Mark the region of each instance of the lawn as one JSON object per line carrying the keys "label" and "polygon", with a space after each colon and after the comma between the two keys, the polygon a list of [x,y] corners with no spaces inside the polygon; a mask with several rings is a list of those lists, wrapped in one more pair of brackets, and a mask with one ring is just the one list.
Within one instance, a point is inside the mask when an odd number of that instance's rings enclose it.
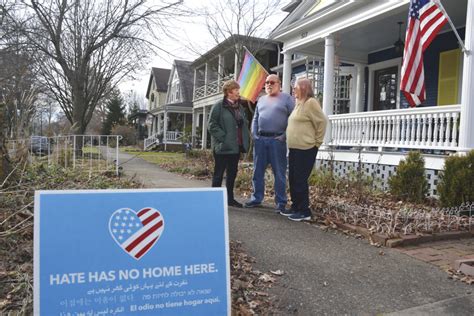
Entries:
{"label": "lawn", "polygon": [[146,152],[134,149],[129,149],[127,148],[123,151],[132,155],[136,155],[141,158],[149,162],[154,163],[160,165],[164,165],[172,163],[183,163],[187,160],[184,153],[168,152]]}

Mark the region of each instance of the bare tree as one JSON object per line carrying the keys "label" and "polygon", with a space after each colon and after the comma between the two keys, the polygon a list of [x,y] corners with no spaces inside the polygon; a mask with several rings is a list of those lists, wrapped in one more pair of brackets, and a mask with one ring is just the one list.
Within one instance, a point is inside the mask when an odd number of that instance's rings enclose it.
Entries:
{"label": "bare tree", "polygon": [[246,46],[250,52],[255,55],[265,47],[269,41],[261,40],[266,38],[272,29],[273,25],[269,24],[269,21],[280,12],[281,0],[216,0],[210,6],[203,8],[203,14],[206,26],[209,33],[217,45],[225,40],[230,41],[229,44],[241,63],[243,59],[243,51],[242,46]]}
{"label": "bare tree", "polygon": [[13,139],[24,138],[29,137],[33,124],[33,119],[36,115],[38,105],[37,101],[42,91],[41,86],[38,81],[38,65],[36,52],[32,49],[23,33],[25,26],[24,12],[18,1],[12,0],[1,0],[0,9],[3,9],[1,18],[0,39],[0,91],[2,100],[5,105],[6,116],[9,118],[5,123],[6,127],[6,137]]}
{"label": "bare tree", "polygon": [[51,92],[71,124],[70,133],[83,134],[93,115],[94,110],[100,102],[121,79],[140,69],[154,51],[159,50],[156,40],[159,36],[165,36],[167,19],[181,12],[177,11],[182,1],[167,2],[167,0],[159,1],[133,0],[98,0],[94,1],[72,0],[23,0],[33,13],[28,20],[28,30],[26,34],[30,42],[41,54],[38,60],[41,64],[41,73],[44,83]]}

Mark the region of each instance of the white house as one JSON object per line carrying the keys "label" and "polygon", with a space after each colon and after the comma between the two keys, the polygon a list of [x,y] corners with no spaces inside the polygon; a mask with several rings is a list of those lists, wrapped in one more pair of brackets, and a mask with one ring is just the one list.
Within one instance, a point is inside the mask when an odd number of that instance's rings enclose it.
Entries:
{"label": "white house", "polygon": [[328,159],[330,155],[336,163],[336,171],[342,173],[353,167],[361,160],[367,172],[378,175],[382,181],[391,175],[407,150],[416,149],[424,152],[432,195],[436,193],[437,173],[443,168],[445,155],[474,149],[474,26],[474,0],[441,1],[470,53],[462,52],[454,34],[447,23],[425,52],[424,58],[427,98],[421,107],[411,108],[400,91],[400,76],[405,29],[408,17],[409,0],[377,1],[293,0],[284,9],[290,13],[271,34],[271,38],[283,43],[283,63],[274,69],[283,72],[283,90],[289,93],[292,80],[299,76],[306,76],[314,80],[316,92],[322,93],[324,111],[330,120],[325,141],[318,155],[318,159]]}

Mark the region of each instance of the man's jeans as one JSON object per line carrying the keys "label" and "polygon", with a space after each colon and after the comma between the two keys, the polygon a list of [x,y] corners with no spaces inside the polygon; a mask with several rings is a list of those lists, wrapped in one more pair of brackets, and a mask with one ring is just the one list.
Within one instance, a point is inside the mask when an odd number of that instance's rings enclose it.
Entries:
{"label": "man's jeans", "polygon": [[260,136],[259,138],[254,140],[254,151],[253,155],[254,159],[254,166],[252,184],[253,182],[253,192],[251,200],[261,204],[264,197],[265,179],[264,179],[266,167],[270,164],[272,168],[275,180],[274,184],[275,198],[275,202],[278,207],[283,207],[287,204],[286,187],[287,149],[286,142],[278,140],[273,137],[268,137]]}

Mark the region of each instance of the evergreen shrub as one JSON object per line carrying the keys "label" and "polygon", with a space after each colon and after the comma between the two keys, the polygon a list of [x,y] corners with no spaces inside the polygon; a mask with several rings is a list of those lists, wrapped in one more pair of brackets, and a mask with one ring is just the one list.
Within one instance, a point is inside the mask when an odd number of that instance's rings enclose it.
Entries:
{"label": "evergreen shrub", "polygon": [[454,156],[448,157],[445,161],[444,168],[440,175],[440,180],[437,189],[441,204],[445,207],[458,206],[463,203],[468,202],[474,202],[474,149],[465,156]]}
{"label": "evergreen shrub", "polygon": [[412,151],[408,153],[406,160],[402,160],[396,170],[396,173],[389,178],[389,185],[391,194],[403,200],[420,203],[424,200],[428,192],[428,182],[425,173],[425,164],[424,159],[420,153],[416,151]]}

